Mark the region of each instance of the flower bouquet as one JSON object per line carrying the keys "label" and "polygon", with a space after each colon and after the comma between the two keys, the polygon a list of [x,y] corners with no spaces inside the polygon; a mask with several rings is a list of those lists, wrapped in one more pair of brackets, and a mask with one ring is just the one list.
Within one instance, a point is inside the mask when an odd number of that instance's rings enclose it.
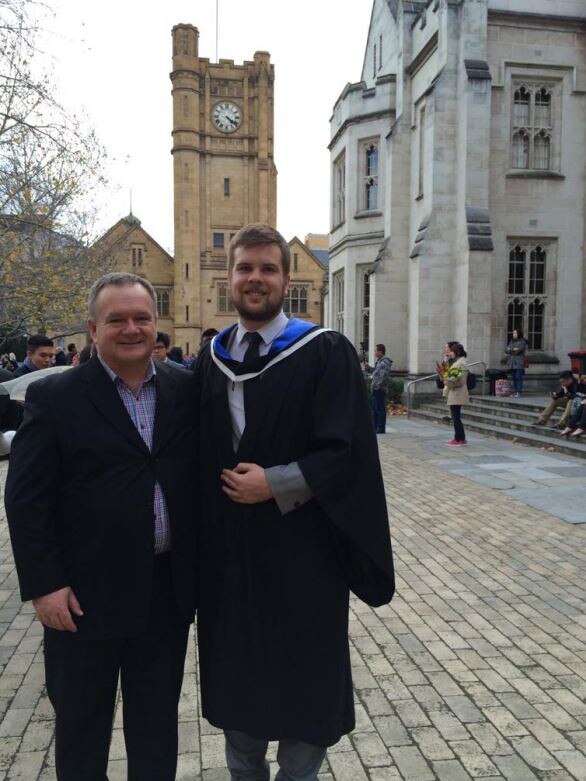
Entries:
{"label": "flower bouquet", "polygon": [[462,377],[463,373],[463,368],[456,366],[449,366],[442,374],[443,380],[451,381],[455,381]]}

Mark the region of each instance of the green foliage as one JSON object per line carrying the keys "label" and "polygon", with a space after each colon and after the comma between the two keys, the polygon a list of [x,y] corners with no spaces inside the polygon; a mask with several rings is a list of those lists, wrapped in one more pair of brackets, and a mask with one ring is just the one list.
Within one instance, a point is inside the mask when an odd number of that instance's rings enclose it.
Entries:
{"label": "green foliage", "polygon": [[402,379],[390,378],[387,384],[387,400],[397,404],[402,403],[402,399],[404,391],[404,383]]}
{"label": "green foliage", "polygon": [[[402,379],[390,377],[386,384],[386,402],[391,403],[398,404],[402,403],[402,399],[404,391],[404,383]],[[363,374],[369,398],[372,393],[372,374],[365,372]]]}

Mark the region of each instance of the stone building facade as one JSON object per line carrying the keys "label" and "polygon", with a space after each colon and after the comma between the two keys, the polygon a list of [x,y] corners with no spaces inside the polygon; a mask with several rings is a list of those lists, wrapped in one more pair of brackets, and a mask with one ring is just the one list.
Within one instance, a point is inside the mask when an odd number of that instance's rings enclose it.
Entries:
{"label": "stone building facade", "polygon": [[[310,321],[321,325],[323,321],[323,299],[324,285],[327,274],[327,264],[323,256],[324,250],[323,243],[316,234],[307,236],[305,243],[295,236],[289,243],[291,254],[291,281],[288,293],[284,303],[284,311],[290,316]],[[308,247],[314,246],[313,251]]]}
{"label": "stone building facade", "polygon": [[[149,280],[155,289],[157,300],[158,330],[168,333],[172,339],[174,331],[174,264],[173,259],[142,226],[140,220],[132,213],[118,221],[101,236],[92,246],[96,271],[96,278],[105,273],[113,271],[134,273]],[[85,320],[68,330],[66,334],[57,338],[56,343],[63,347],[72,341],[80,348],[89,341]],[[73,328],[80,328],[77,332],[73,333]]]}
{"label": "stone building facade", "polygon": [[198,29],[186,23],[173,27],[173,69],[171,73],[173,104],[175,302],[174,309],[175,341],[187,354],[197,349],[203,328],[214,327],[220,330],[235,319],[227,291],[227,248],[231,237],[246,223],[261,222],[276,226],[276,169],[273,157],[273,98],[274,68],[267,52],[256,52],[252,60],[237,66],[232,60],[222,59],[216,64],[198,54]]}
{"label": "stone building facade", "polygon": [[327,323],[345,332],[357,347],[366,341],[371,358],[375,342],[385,342],[397,369],[414,375],[430,373],[444,341],[455,338],[466,345],[470,361],[481,360],[498,367],[512,328],[522,328],[529,341],[529,376],[542,379],[568,365],[567,351],[586,346],[585,200],[586,192],[586,4],[581,0],[374,0],[360,83],[347,84],[334,106],[331,122],[331,225]]}
{"label": "stone building facade", "polygon": [[174,260],[141,225],[140,219],[131,214],[113,225],[93,246],[93,250],[101,260],[99,264],[108,270],[133,273],[146,278],[154,287],[157,299],[158,329],[172,336],[174,327]]}

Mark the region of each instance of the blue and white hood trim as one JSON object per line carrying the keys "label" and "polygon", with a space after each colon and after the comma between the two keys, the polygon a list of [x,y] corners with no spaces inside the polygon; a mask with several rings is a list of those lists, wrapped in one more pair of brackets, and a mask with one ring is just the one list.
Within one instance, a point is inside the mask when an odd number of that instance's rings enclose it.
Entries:
{"label": "blue and white hood trim", "polygon": [[233,382],[242,382],[257,377],[273,366],[284,360],[318,336],[330,330],[305,321],[293,318],[288,323],[284,331],[273,342],[267,355],[261,356],[253,363],[253,370],[242,371],[242,363],[233,359],[227,348],[237,324],[233,324],[215,336],[212,341],[210,349],[212,359],[218,368]]}

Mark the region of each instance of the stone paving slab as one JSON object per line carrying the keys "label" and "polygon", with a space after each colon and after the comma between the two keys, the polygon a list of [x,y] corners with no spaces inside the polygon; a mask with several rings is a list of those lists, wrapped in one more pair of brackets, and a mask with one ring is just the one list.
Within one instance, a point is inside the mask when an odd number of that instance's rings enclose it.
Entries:
{"label": "stone paving slab", "polygon": [[415,459],[432,464],[450,473],[463,476],[481,485],[505,492],[529,506],[551,514],[571,524],[586,523],[586,466],[583,459],[553,452],[547,449],[537,449],[471,432],[467,436],[469,446],[462,448],[449,448],[446,443],[451,436],[451,427],[418,420],[409,420],[405,417],[394,416],[388,419],[387,432],[381,439],[391,439],[393,447],[410,455]]}
{"label": "stone paving slab", "polygon": [[[533,781],[586,781],[586,527],[563,522],[508,495],[450,471],[467,465],[464,455],[442,451],[439,442],[424,448],[435,427],[389,420],[393,433],[378,438],[391,517],[397,569],[397,594],[391,605],[374,610],[355,599],[351,600],[350,633],[357,717],[357,729],[330,750],[319,781]],[[43,686],[41,631],[29,604],[20,604],[6,526],[0,521],[0,780],[54,781],[52,713]],[[179,781],[228,781],[221,734],[200,717],[195,650],[191,641],[180,705]],[[499,453],[516,462],[528,458],[535,468],[572,467],[572,458],[539,460],[540,452],[475,437],[467,453],[490,456],[495,461],[477,460],[477,473],[491,476],[486,464],[499,464]],[[125,781],[124,747],[119,706],[114,724],[109,781]],[[272,744],[270,757],[275,774],[275,748]],[[511,461],[501,461],[501,473]],[[3,483],[5,465],[0,466]]]}

